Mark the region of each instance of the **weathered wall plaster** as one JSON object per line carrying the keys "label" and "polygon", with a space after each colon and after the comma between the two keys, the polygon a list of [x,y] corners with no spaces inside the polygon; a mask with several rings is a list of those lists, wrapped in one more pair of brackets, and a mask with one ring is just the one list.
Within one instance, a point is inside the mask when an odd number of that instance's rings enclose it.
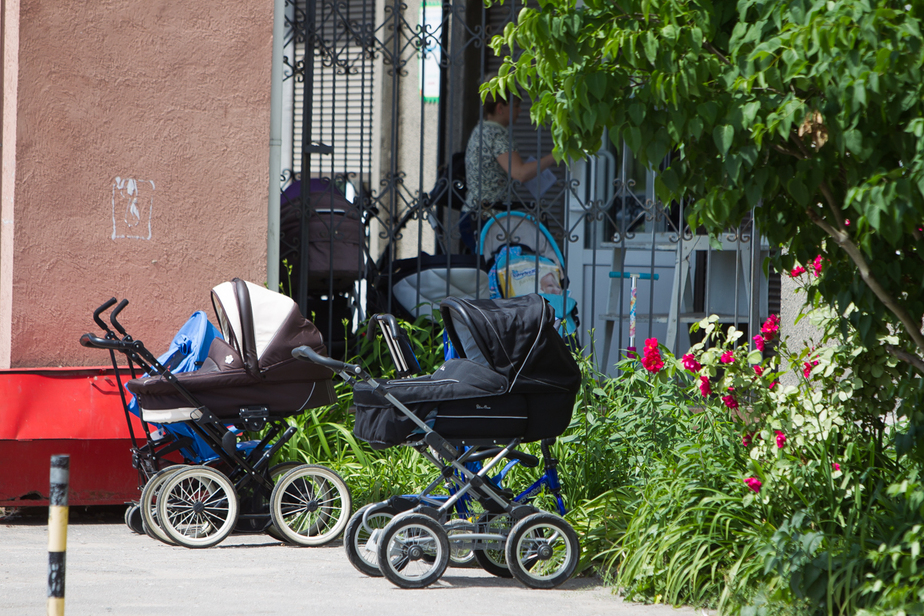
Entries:
{"label": "weathered wall plaster", "polygon": [[176,1],[86,0],[58,3],[22,0],[20,12],[14,212],[15,224],[12,297],[7,299],[11,315],[9,363],[14,367],[106,364],[109,355],[78,346],[79,335],[93,330],[92,309],[110,297],[127,298],[132,302],[120,319],[132,335],[160,354],[192,311],[203,309],[214,319],[208,294],[212,286],[237,276],[262,284],[265,280],[270,75],[273,4],[270,0],[193,3]]}

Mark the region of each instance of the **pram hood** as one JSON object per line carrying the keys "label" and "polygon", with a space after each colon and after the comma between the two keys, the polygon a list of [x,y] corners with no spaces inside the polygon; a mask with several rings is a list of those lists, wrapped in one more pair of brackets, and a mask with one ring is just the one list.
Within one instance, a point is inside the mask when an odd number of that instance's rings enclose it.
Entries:
{"label": "pram hood", "polygon": [[474,300],[452,297],[444,299],[440,308],[447,334],[460,355],[485,366],[506,377],[510,383],[508,392],[565,391],[576,394],[581,383],[581,373],[568,348],[556,330],[554,311],[544,299],[535,293],[514,298]]}
{"label": "pram hood", "polygon": [[286,296],[250,282],[235,279],[212,288],[212,301],[222,335],[240,357],[248,374],[254,377],[260,377],[262,372],[281,362],[292,362],[291,349],[304,344],[316,349],[323,346],[320,333],[313,324],[302,317],[294,301]]}

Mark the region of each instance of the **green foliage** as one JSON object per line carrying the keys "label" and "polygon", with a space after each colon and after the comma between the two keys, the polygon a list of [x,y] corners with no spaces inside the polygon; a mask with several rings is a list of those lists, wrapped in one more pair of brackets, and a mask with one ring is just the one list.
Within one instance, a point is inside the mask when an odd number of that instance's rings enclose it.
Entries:
{"label": "green foliage", "polygon": [[[338,399],[336,405],[312,409],[288,419],[289,424],[298,428],[296,435],[284,446],[278,455],[278,460],[292,460],[325,464],[340,473],[353,492],[356,508],[368,502],[380,501],[397,494],[418,493],[433,480],[433,467],[416,452],[407,448],[399,447],[376,451],[353,436],[352,387],[342,379],[334,378],[334,386]],[[401,327],[407,332],[413,349],[424,372],[432,372],[443,360],[442,327],[439,321],[433,322],[421,316],[415,323],[399,322]],[[372,375],[385,378],[394,376],[395,368],[382,338],[367,336],[368,324],[361,326],[357,334],[359,340],[358,355],[350,361],[363,364]]]}
{"label": "green foliage", "polygon": [[869,349],[884,332],[900,333],[890,351],[924,371],[924,338],[920,326],[924,312],[924,271],[920,249],[924,211],[924,39],[921,32],[921,4],[902,0],[588,0],[579,8],[573,0],[544,0],[540,10],[527,9],[492,42],[495,51],[514,50],[485,91],[525,90],[534,102],[531,112],[535,122],[550,125],[558,156],[578,159],[598,151],[605,130],[614,143],[625,140],[642,163],[658,167],[668,151],[680,151],[656,181],[657,196],[665,201],[685,199],[689,224],[717,233],[753,211],[761,233],[773,244],[789,248],[777,257],[779,270],[788,270],[796,260],[807,264],[820,254],[827,266],[813,290],[843,313],[851,303],[856,308],[847,316]]}
{"label": "green foliage", "polygon": [[[822,334],[816,345],[790,351],[770,319],[761,338],[768,352],[750,351],[735,328],[722,328],[713,316],[693,326],[704,338],[679,360],[659,346],[663,366],[652,372],[636,359],[623,359],[617,366],[621,375],[613,380],[597,372],[589,358],[580,357],[583,379],[571,425],[554,446],[570,520],[582,540],[581,571],[597,572],[632,600],[711,607],[723,614],[902,614],[919,613],[924,605],[924,486],[919,449],[901,447],[908,425],[899,418],[921,407],[921,388],[900,371],[896,359],[881,348],[895,339],[886,334],[875,348],[865,347],[858,332],[829,309],[817,307],[808,316]],[[330,465],[344,475],[359,505],[395,494],[418,492],[435,477],[435,469],[413,450],[399,447],[376,452],[353,439],[350,386],[338,383],[339,404],[292,419],[300,428],[285,457]],[[443,360],[440,325],[422,321],[403,324],[427,373]],[[361,358],[372,372],[386,377],[394,371],[380,341],[362,335]],[[506,486],[518,492],[535,480],[538,469],[517,468],[505,478]],[[538,455],[537,443],[523,446]]]}

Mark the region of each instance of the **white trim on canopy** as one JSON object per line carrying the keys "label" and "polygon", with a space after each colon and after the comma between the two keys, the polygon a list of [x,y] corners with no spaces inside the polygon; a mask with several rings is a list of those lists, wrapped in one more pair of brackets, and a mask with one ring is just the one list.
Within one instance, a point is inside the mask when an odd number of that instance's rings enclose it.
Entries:
{"label": "white trim on canopy", "polygon": [[[258,361],[277,333],[296,305],[291,298],[256,284],[245,281],[250,296],[252,328],[254,332],[255,348]],[[243,356],[241,316],[239,312],[233,282],[225,282],[212,289],[215,307],[221,331],[226,340]]]}

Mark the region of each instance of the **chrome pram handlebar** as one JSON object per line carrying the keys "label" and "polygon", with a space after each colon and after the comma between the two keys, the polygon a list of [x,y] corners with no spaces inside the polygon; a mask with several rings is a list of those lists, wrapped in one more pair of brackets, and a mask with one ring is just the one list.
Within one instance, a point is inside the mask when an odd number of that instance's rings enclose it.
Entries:
{"label": "chrome pram handlebar", "polygon": [[320,355],[309,346],[303,345],[293,349],[291,353],[294,358],[309,361],[328,368],[338,373],[344,373],[352,375],[362,375],[362,369],[360,366],[343,362],[332,358]]}

